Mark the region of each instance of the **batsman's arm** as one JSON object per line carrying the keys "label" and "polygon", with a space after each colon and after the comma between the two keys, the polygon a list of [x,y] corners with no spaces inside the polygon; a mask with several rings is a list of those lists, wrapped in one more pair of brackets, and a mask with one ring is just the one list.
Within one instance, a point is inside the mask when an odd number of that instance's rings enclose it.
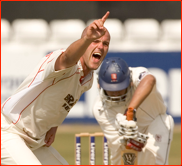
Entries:
{"label": "batsman's arm", "polygon": [[141,81],[136,89],[129,105],[129,107],[131,107],[137,109],[140,105],[146,98],[151,92],[156,82],[156,80],[154,76],[152,75],[148,75],[144,77]]}

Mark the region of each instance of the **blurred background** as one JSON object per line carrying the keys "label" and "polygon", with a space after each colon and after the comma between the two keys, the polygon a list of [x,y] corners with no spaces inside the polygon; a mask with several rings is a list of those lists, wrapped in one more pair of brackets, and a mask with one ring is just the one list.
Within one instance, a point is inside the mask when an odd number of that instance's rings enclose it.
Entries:
{"label": "blurred background", "polygon": [[[130,1],[55,1],[8,1],[2,1],[1,4],[1,103],[3,103],[16,89],[24,79],[32,70],[37,64],[43,56],[57,49],[66,48],[73,42],[79,38],[84,28],[88,25],[95,19],[101,18],[108,10],[111,14],[105,24],[111,35],[111,43],[107,57],[112,56],[121,56],[131,67],[142,66],[147,67],[157,77],[157,85],[167,106],[167,113],[173,116],[177,129],[177,136],[174,138],[179,140],[172,148],[177,149],[173,154],[174,158],[171,164],[179,164],[181,156],[181,89],[181,1],[140,1],[136,2]],[[92,106],[98,93],[97,87],[95,78],[93,86],[89,91],[84,93],[79,101],[70,112],[68,116],[63,123],[63,129],[59,131],[65,132],[65,126],[78,124],[86,128],[81,128],[76,132],[94,131],[89,128],[100,131],[100,129],[92,113]],[[59,139],[59,143],[55,142],[55,147],[60,148],[59,152],[68,160],[70,164],[74,164],[73,157],[69,160],[62,154],[61,149],[66,149],[61,147]],[[75,130],[69,137],[73,137]],[[93,129],[90,125],[96,126]]]}

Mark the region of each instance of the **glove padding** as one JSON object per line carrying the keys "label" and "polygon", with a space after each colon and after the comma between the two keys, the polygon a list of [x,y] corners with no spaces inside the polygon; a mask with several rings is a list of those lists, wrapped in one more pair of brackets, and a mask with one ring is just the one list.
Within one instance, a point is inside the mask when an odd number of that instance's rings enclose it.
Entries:
{"label": "glove padding", "polygon": [[131,120],[130,121],[126,120],[126,116],[120,113],[119,112],[116,116],[115,123],[117,129],[120,136],[120,143],[124,146],[128,146],[128,147],[137,151],[142,151],[142,148],[146,145],[148,137],[148,135],[143,134],[139,132],[138,131],[138,126],[137,126],[135,121]]}
{"label": "glove padding", "polygon": [[120,136],[123,136],[124,139],[135,138],[137,137],[138,130],[138,126],[137,126],[135,121],[131,120],[131,121],[126,120],[126,116],[120,113],[119,112],[116,116],[115,123],[116,127],[118,130]]}
{"label": "glove padding", "polygon": [[[131,139],[133,138],[125,139],[126,143],[124,144],[128,147],[137,151],[142,151],[142,148],[145,147],[145,146],[147,142],[148,137],[149,139],[148,135],[143,134],[138,132],[137,137],[138,138]],[[123,139],[119,141],[121,142],[122,143],[123,143]]]}
{"label": "glove padding", "polygon": [[144,148],[147,142],[148,136],[147,135],[139,133],[142,135],[145,135],[145,138],[144,136],[145,139],[143,139],[139,137],[138,137],[134,139],[129,138],[127,141],[127,147],[128,147],[137,151],[142,151],[142,148]]}
{"label": "glove padding", "polygon": [[137,151],[142,151],[142,149],[145,145],[142,143],[138,142],[133,139],[128,139],[127,142],[127,147],[128,147]]}

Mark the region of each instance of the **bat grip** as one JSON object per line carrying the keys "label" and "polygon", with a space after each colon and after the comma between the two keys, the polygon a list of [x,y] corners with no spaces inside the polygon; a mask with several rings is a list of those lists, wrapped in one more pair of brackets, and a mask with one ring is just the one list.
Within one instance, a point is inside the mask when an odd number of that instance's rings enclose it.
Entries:
{"label": "bat grip", "polygon": [[134,108],[130,107],[129,107],[126,114],[126,119],[129,120],[133,120],[134,116]]}
{"label": "bat grip", "polygon": [[[126,114],[126,118],[128,121],[133,120],[134,116],[134,108],[130,107],[129,107]],[[133,149],[127,145],[126,144],[126,149]]]}

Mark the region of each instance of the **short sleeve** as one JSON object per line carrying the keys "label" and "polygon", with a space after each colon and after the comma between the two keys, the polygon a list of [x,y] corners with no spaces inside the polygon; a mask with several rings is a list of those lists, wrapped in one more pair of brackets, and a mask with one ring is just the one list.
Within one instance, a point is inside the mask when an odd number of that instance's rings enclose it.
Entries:
{"label": "short sleeve", "polygon": [[76,70],[76,65],[73,66],[62,70],[56,71],[55,70],[55,63],[58,57],[61,56],[62,52],[63,54],[65,50],[59,50],[55,51],[49,54],[45,57],[45,61],[44,61],[42,66],[40,70],[43,70],[42,79],[43,80],[55,77],[62,77],[60,76],[64,75],[72,70]]}
{"label": "short sleeve", "polygon": [[132,77],[132,80],[135,86],[137,87],[138,85],[144,77],[148,75],[152,75],[152,73],[150,73],[148,69],[144,67],[138,67],[134,68],[130,68]]}

